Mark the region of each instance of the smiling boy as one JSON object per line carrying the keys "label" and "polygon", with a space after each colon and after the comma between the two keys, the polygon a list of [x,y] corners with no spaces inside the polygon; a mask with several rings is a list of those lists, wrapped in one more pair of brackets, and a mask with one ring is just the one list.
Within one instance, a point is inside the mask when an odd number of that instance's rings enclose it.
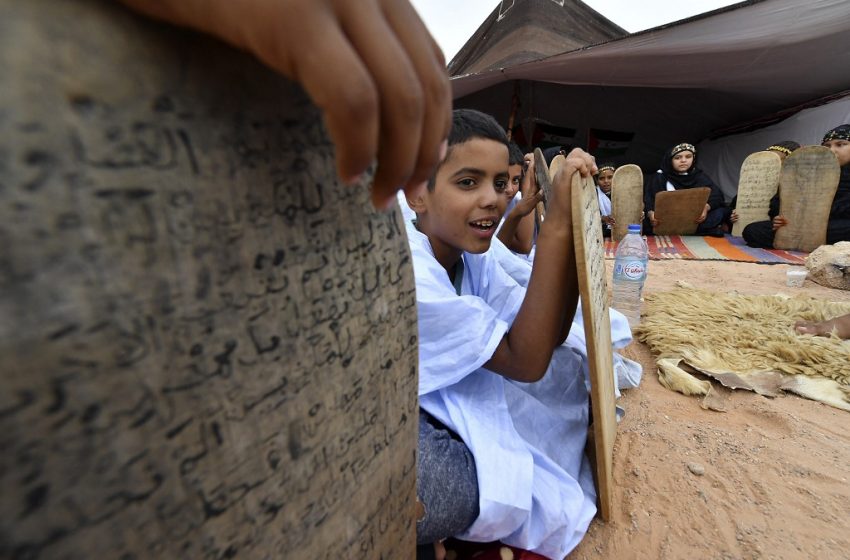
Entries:
{"label": "smiling boy", "polygon": [[417,526],[417,539],[422,544],[453,536],[475,541],[499,541],[553,558],[563,558],[579,542],[595,512],[595,494],[589,465],[583,453],[587,431],[588,405],[580,359],[569,347],[559,347],[566,337],[577,305],[578,289],[572,233],[570,182],[575,171],[587,177],[596,170],[592,158],[580,150],[572,151],[553,185],[554,194],[538,237],[535,259],[527,291],[510,278],[488,251],[509,182],[507,138],[493,118],[473,110],[455,110],[447,155],[426,189],[408,200],[418,219],[408,227],[416,280],[420,347],[420,431],[417,493],[425,511]]}

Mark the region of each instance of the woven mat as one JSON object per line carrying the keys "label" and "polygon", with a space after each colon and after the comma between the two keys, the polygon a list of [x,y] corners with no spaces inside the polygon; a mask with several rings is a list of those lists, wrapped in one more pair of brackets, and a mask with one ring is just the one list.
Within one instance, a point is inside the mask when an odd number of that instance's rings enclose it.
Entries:
{"label": "woven mat", "polygon": [[[747,246],[742,237],[727,236],[721,238],[694,236],[648,236],[647,241],[649,248],[651,260],[675,259],[696,260],[721,260],[758,263],[804,265],[808,252],[758,249]],[[616,244],[610,240],[606,240],[606,259],[614,259]]]}

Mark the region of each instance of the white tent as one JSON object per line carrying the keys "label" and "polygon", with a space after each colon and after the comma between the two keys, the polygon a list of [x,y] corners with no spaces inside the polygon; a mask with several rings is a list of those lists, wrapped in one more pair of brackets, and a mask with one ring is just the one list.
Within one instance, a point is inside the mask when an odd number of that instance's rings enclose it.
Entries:
{"label": "white tent", "polygon": [[797,127],[772,131],[764,136],[743,136],[739,148],[733,139],[706,141],[733,127],[774,116],[850,89],[850,0],[751,0],[676,23],[531,62],[451,78],[456,106],[482,109],[507,124],[514,91],[519,90],[518,122],[538,119],[577,130],[576,139],[586,138],[591,128],[634,133],[626,151],[615,163],[637,162],[647,173],[655,170],[665,149],[683,140],[703,144],[707,153],[699,165],[717,180],[728,196],[736,189],[738,169],[746,154],[778,140],[792,139],[802,143],[818,142],[827,128],[847,121],[846,101],[833,102],[797,117]]}

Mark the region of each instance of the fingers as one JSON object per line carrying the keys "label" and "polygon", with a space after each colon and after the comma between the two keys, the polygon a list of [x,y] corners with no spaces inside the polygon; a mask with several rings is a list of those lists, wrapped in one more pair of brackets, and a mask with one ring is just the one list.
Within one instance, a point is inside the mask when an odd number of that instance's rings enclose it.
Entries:
{"label": "fingers", "polygon": [[[406,0],[364,0],[357,2],[331,2],[327,0],[292,0],[284,2],[258,2],[232,3],[226,25],[240,27],[239,38],[234,43],[243,45],[272,67],[300,82],[314,102],[323,112],[326,126],[336,149],[337,171],[343,181],[354,182],[377,157],[378,166],[374,179],[373,202],[381,208],[390,202],[396,190],[406,185],[411,187],[428,179],[441,157],[441,143],[446,138],[451,122],[451,97],[442,54]],[[253,23],[238,23],[248,18],[244,12],[261,5],[252,18]]]}
{"label": "fingers", "polygon": [[525,195],[527,194],[532,196],[540,192],[542,192],[536,182],[534,159],[533,154],[525,154],[525,160],[527,163],[527,169],[522,181],[521,192]]}
{"label": "fingers", "polygon": [[596,174],[598,170],[595,162],[595,158],[589,154],[578,148],[574,148],[567,157],[567,167],[572,167],[574,170],[579,172],[582,177],[587,177]]}
{"label": "fingers", "polygon": [[[377,145],[378,166],[374,176],[373,201],[377,206],[383,206],[393,193],[408,182],[416,165],[423,130],[424,96],[420,82],[413,64],[401,42],[375,2],[340,3],[338,17],[345,33],[366,67],[377,91],[377,115],[370,115],[371,126],[377,125],[380,140]],[[359,120],[363,117],[355,112],[348,117]],[[434,144],[432,158],[436,159],[438,146]]]}
{"label": "fingers", "polygon": [[384,11],[390,26],[395,32],[407,54],[419,79],[423,97],[424,109],[422,120],[420,144],[416,164],[407,184],[418,184],[428,180],[436,167],[445,155],[445,141],[451,127],[451,93],[443,53],[430,35],[416,12],[407,0],[383,0]]}
{"label": "fingers", "polygon": [[801,334],[808,334],[817,336],[826,334],[827,330],[825,329],[823,324],[810,322],[806,321],[797,321],[794,327],[797,332]]}

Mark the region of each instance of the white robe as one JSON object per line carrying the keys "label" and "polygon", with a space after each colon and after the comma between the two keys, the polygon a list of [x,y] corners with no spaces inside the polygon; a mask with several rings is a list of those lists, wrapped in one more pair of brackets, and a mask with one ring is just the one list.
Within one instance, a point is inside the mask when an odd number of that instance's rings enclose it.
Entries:
{"label": "white robe", "polygon": [[560,560],[579,543],[595,513],[595,492],[590,466],[584,454],[588,420],[588,401],[580,356],[567,346],[557,347],[544,380],[531,384],[516,383],[481,366],[490,359],[519,310],[526,291],[504,271],[491,252],[478,255],[463,253],[464,273],[459,297],[443,268],[435,259],[427,238],[406,221],[416,280],[420,355],[420,406],[459,435],[475,456],[480,496],[480,516],[459,538],[483,542],[496,540]]}

